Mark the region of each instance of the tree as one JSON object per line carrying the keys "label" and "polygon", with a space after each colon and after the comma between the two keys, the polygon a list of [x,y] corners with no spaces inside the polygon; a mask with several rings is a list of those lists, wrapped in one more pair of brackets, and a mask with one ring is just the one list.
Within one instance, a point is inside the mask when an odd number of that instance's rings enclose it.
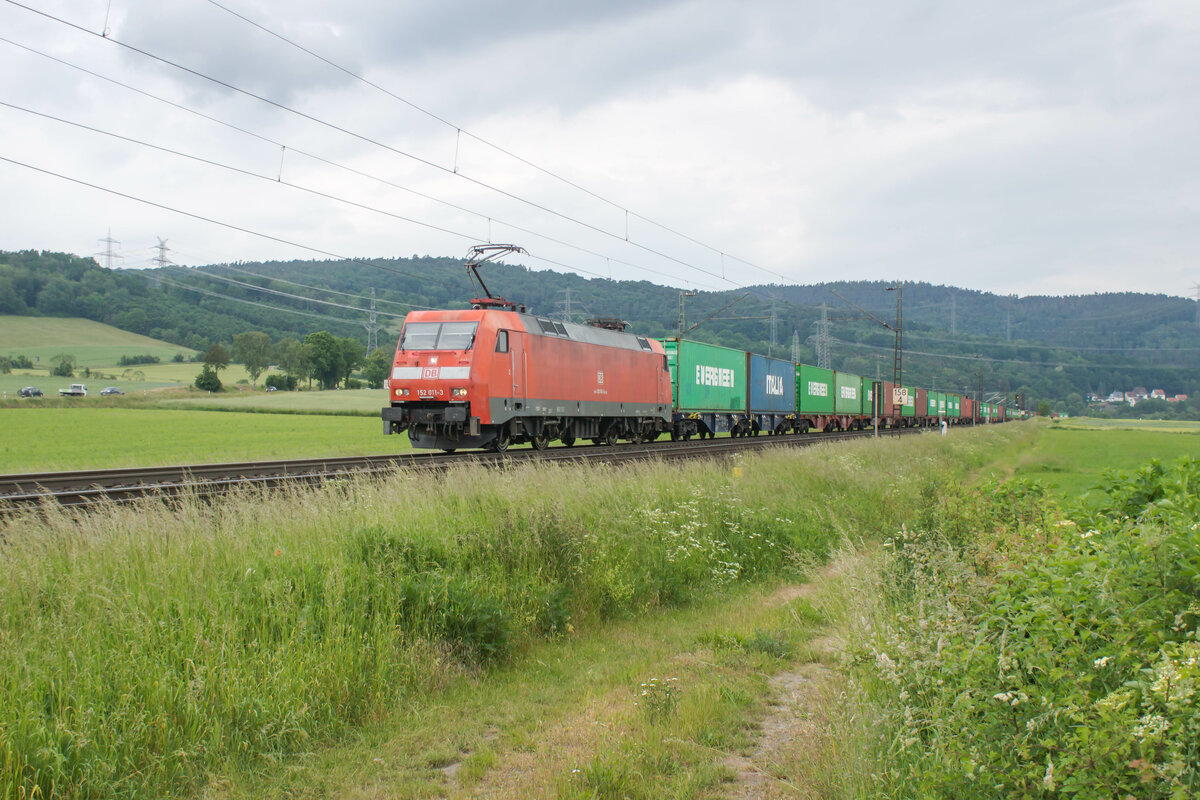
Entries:
{"label": "tree", "polygon": [[1048,417],[1051,413],[1051,405],[1049,401],[1045,400],[1040,400],[1037,405],[1037,413],[1039,416]]}
{"label": "tree", "polygon": [[342,350],[338,343],[337,338],[327,331],[318,331],[307,335],[303,343],[310,349],[312,377],[316,378],[324,389],[330,389],[335,387],[343,374],[343,361]]}
{"label": "tree", "polygon": [[339,347],[342,365],[341,376],[344,387],[349,388],[350,374],[365,362],[365,347],[359,339],[351,337],[335,339]]}
{"label": "tree", "polygon": [[256,385],[257,378],[270,366],[274,352],[269,335],[263,332],[254,331],[236,334],[233,339],[233,358],[243,363],[252,380],[252,386]]}
{"label": "tree", "polygon": [[384,348],[377,348],[366,357],[363,372],[364,377],[371,388],[380,388],[385,378],[389,376],[393,362],[394,352]]}
{"label": "tree", "polygon": [[286,374],[299,380],[309,378],[311,374],[311,357],[310,350],[306,344],[292,339],[283,339],[276,345],[276,361]]}
{"label": "tree", "polygon": [[222,390],[222,385],[218,375],[214,368],[210,364],[205,363],[201,371],[195,380],[195,386],[203,391],[218,392]]}
{"label": "tree", "polygon": [[75,356],[70,354],[59,354],[51,357],[51,363],[54,365],[51,370],[51,375],[62,377],[73,377],[75,368],[77,363]]}
{"label": "tree", "polygon": [[202,358],[203,363],[209,367],[216,373],[229,366],[230,360],[230,355],[227,349],[219,343],[213,343],[205,352]]}

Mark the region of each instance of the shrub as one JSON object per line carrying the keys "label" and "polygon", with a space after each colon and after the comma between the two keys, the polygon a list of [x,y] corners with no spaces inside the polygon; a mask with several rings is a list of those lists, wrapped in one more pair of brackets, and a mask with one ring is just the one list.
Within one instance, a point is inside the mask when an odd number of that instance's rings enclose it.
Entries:
{"label": "shrub", "polygon": [[122,355],[118,361],[118,366],[133,366],[147,364],[154,364],[159,363],[161,359],[157,356],[149,354],[141,354],[139,355]]}
{"label": "shrub", "polygon": [[[955,490],[927,517],[928,527],[902,530],[890,543],[894,552],[887,564],[891,620],[859,655],[859,678],[888,723],[879,744],[888,779],[879,796],[971,798],[1050,795],[1157,798],[1193,796],[1200,783],[1200,604],[1200,460],[1186,459],[1169,469],[1155,463],[1132,474],[1108,474],[1099,490],[1067,519],[1035,486],[1018,482]],[[956,531],[966,508],[976,508],[976,538],[965,542]]]}
{"label": "shrub", "polygon": [[219,392],[222,388],[222,384],[215,370],[209,364],[205,364],[195,380],[194,385],[199,389],[210,392]]}
{"label": "shrub", "polygon": [[294,391],[297,386],[297,377],[290,375],[273,373],[267,376],[264,380],[264,386],[273,387],[278,390],[289,391]]}

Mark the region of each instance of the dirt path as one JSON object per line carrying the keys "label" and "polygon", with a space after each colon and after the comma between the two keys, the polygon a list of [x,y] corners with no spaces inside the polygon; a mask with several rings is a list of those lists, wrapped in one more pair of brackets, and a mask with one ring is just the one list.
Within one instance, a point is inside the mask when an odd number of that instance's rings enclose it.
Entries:
{"label": "dirt path", "polygon": [[[826,712],[836,693],[836,673],[822,662],[814,661],[777,674],[770,679],[771,700],[752,753],[731,755],[725,759],[725,765],[737,775],[727,795],[732,800],[773,800],[777,798],[818,798],[828,796],[821,784],[808,769],[824,760],[830,733],[829,719]],[[836,562],[820,574],[814,582],[785,588],[786,602],[814,596],[821,586],[841,573],[842,566]],[[841,644],[828,636],[812,642],[811,647],[817,657],[832,658]]]}
{"label": "dirt path", "polygon": [[[814,780],[806,780],[803,765],[821,762],[828,734],[827,704],[835,701],[836,672],[821,662],[829,660],[839,645],[829,638],[808,642],[809,661],[769,679],[770,701],[765,718],[755,721],[757,732],[752,745],[741,753],[726,756],[723,763],[734,779],[723,787],[730,800],[767,800],[771,798],[814,798],[826,796]],[[479,798],[554,797],[562,787],[564,778],[588,764],[592,756],[621,738],[627,728],[628,692],[623,689],[587,701],[581,708],[540,729],[521,746],[496,753],[496,762],[477,780],[462,780],[457,762],[443,769],[445,792],[452,798]],[[811,600],[841,572],[837,566],[828,567],[808,583],[783,586],[763,601],[765,606],[780,607],[801,599]],[[675,660],[692,658],[692,653],[677,653]]]}

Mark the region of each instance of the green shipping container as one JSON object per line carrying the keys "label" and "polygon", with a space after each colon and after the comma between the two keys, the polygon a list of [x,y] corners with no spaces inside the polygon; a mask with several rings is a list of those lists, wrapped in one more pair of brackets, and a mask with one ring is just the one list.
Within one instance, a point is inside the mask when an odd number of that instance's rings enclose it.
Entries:
{"label": "green shipping container", "polygon": [[667,354],[676,410],[683,412],[726,411],[745,411],[747,395],[747,357],[745,352],[728,348],[685,340],[665,340],[663,344]]}
{"label": "green shipping container", "polygon": [[901,417],[913,417],[915,413],[917,394],[916,387],[903,387],[907,389],[906,399],[901,411]]}
{"label": "green shipping container", "polygon": [[960,415],[960,399],[958,395],[947,395],[947,416],[954,418],[958,418]]}
{"label": "green shipping container", "polygon": [[833,371],[800,363],[797,369],[797,395],[800,414],[832,414],[834,410],[834,399],[835,395]]}
{"label": "green shipping container", "polygon": [[861,413],[862,405],[862,380],[860,376],[836,371],[835,376],[836,395],[835,400],[835,411],[839,414],[850,414],[857,415]]}
{"label": "green shipping container", "polygon": [[860,413],[868,417],[873,415],[873,381],[864,378],[862,381],[862,403]]}

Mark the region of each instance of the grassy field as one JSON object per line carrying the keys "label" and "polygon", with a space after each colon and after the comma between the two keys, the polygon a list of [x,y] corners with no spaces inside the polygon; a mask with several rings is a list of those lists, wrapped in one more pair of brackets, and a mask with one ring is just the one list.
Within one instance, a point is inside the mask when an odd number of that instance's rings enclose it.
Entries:
{"label": "grassy field", "polygon": [[[87,383],[90,393],[97,393],[106,386],[114,385],[129,393],[143,392],[168,386],[191,383],[201,367],[194,363],[175,363],[171,360],[179,353],[190,359],[195,351],[85,319],[13,316],[0,316],[0,355],[23,355],[34,361],[36,368],[31,370],[17,370],[7,375],[0,375],[0,396],[15,397],[19,387],[36,386],[48,397],[57,395],[57,390],[75,382]],[[75,355],[77,367],[74,379],[50,376],[51,358],[60,354]],[[154,355],[163,363],[126,367],[117,365],[121,356]],[[223,373],[223,379],[232,382],[248,377],[240,366],[232,366]],[[85,367],[92,374],[84,376]]]}
{"label": "grassy field", "polygon": [[179,352],[190,358],[195,352],[186,348],[125,331],[87,319],[19,316],[0,316],[0,355],[25,355],[48,369],[50,359],[58,354],[67,353],[74,355],[80,367],[104,367],[106,372],[124,355],[153,355],[168,363]]}
{"label": "grassy field", "polygon": [[[1173,516],[1138,527],[1124,516],[1148,483],[1080,525],[1065,520],[1055,495],[1088,483],[1106,463],[1132,466],[1191,447],[1194,435],[1156,431],[1080,430],[1041,422],[747,456],[730,462],[627,467],[533,465],[483,473],[464,468],[439,477],[407,475],[201,504],[106,509],[85,517],[51,511],[7,520],[0,572],[0,799],[46,794],[139,797],[653,798],[1107,796],[1184,797],[1200,774],[1200,716],[1185,695],[1163,697],[1159,683],[1200,691],[1200,651],[1192,640],[1171,638],[1200,621],[1183,600],[1200,565],[1196,496],[1185,479],[1167,478]],[[211,417],[252,420],[361,420],[210,412]],[[1060,481],[1049,496],[1023,482],[1034,474]],[[163,419],[205,412],[157,411]]]}
{"label": "grassy field", "polygon": [[7,520],[0,593],[0,796],[162,797],[461,796],[591,798],[714,797],[733,773],[725,758],[749,747],[771,690],[765,677],[791,663],[819,657],[807,646],[821,619],[793,592],[774,593],[778,580],[797,580],[847,538],[883,537],[926,503],[919,488],[933,474],[961,475],[1022,430],[1016,428],[857,443],[683,465],[529,467],[344,482],[324,488],[177,505],[106,509],[83,518],[51,511]]}
{"label": "grassy field", "polygon": [[158,405],[165,408],[196,408],[244,411],[312,414],[337,414],[379,417],[380,409],[388,403],[388,396],[383,389],[362,389],[349,391],[253,392],[242,392],[169,399],[161,401]]}
{"label": "grassy field", "polygon": [[380,423],[363,417],[312,415],[243,414],[213,411],[167,410],[149,408],[0,408],[0,423],[6,432],[0,439],[0,469],[3,473],[275,459],[398,452],[410,449],[407,436],[383,436]]}
{"label": "grassy field", "polygon": [[1185,455],[1200,456],[1200,423],[1123,420],[1119,421],[1080,419],[1040,424],[1044,429],[1036,447],[1012,455],[1011,475],[1043,481],[1062,497],[1072,497],[1093,486],[1106,469],[1132,470],[1153,459],[1169,461]]}

